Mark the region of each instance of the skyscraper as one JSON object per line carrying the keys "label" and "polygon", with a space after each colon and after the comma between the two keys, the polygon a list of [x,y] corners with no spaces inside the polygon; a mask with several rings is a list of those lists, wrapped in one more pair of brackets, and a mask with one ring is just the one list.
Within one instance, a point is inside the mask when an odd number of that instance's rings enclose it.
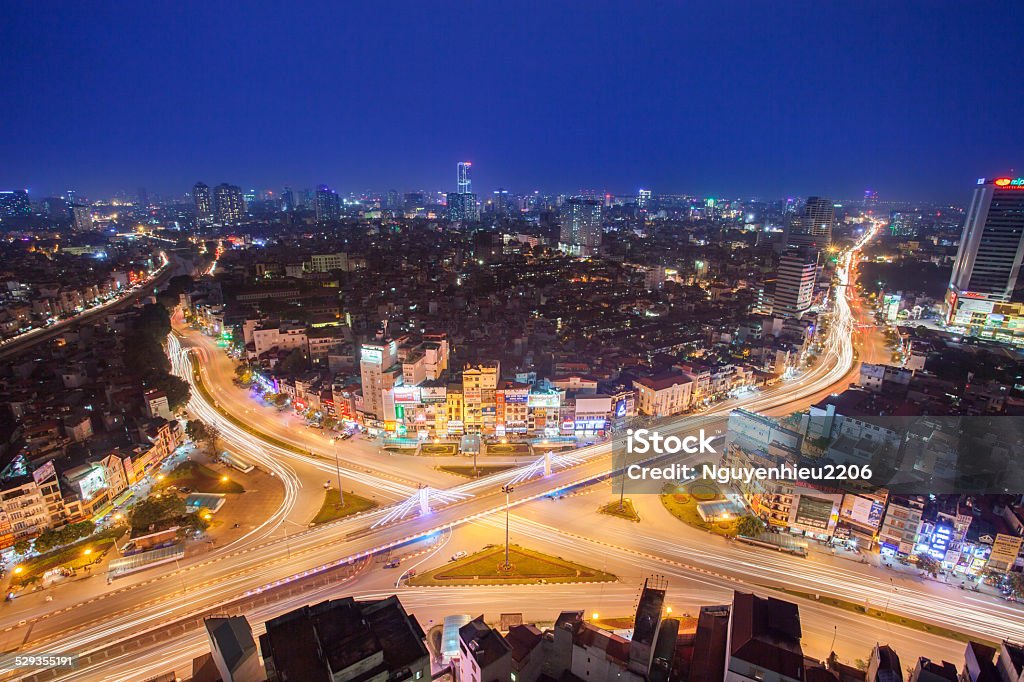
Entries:
{"label": "skyscraper", "polygon": [[0,191],[0,216],[12,217],[17,216],[27,216],[31,215],[31,207],[27,190],[21,189],[20,190]]}
{"label": "skyscraper", "polygon": [[559,248],[565,252],[573,255],[589,257],[597,254],[600,248],[603,234],[601,211],[602,206],[600,200],[578,197],[570,197],[561,209],[561,230]]}
{"label": "skyscraper", "polygon": [[326,185],[320,185],[317,189],[315,197],[315,207],[316,221],[321,222],[334,221],[339,219],[341,214],[340,196]]}
{"label": "skyscraper", "polygon": [[457,192],[462,194],[471,193],[472,189],[471,173],[472,163],[466,161],[457,163]]}
{"label": "skyscraper", "polygon": [[1024,178],[980,179],[967,214],[946,297],[948,323],[965,326],[982,335],[988,332],[997,337],[1007,333],[1016,335],[1022,307],[1013,301],[1024,253]]}
{"label": "skyscraper", "polygon": [[788,250],[780,257],[774,293],[773,313],[777,316],[798,318],[808,311],[812,304],[817,267],[816,251],[809,249],[794,248]]}
{"label": "skyscraper", "polygon": [[192,193],[197,221],[200,224],[209,224],[213,218],[211,195],[209,186],[202,182],[198,182],[194,185]]}
{"label": "skyscraper", "polygon": [[91,231],[94,227],[93,221],[90,208],[86,206],[73,206],[72,211],[75,231],[80,232]]}
{"label": "skyscraper", "polygon": [[214,200],[214,212],[217,221],[221,223],[233,223],[241,221],[245,211],[245,205],[240,187],[225,183],[221,183],[214,188],[213,196]]}
{"label": "skyscraper", "polygon": [[449,220],[453,222],[474,222],[480,219],[477,197],[472,191],[471,171],[472,165],[469,161],[457,163],[457,191],[446,195]]}
{"label": "skyscraper", "polygon": [[820,249],[827,249],[832,243],[832,231],[835,218],[835,212],[832,200],[822,197],[813,196],[808,198],[799,220],[795,225],[795,229],[791,232],[787,241],[790,246],[801,247],[812,247]]}

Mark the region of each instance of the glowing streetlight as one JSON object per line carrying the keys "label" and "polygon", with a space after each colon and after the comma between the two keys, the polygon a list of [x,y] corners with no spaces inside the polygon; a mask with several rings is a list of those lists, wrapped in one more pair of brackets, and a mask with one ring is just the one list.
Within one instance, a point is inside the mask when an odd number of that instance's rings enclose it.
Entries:
{"label": "glowing streetlight", "polygon": [[84,548],[83,554],[84,556],[88,556],[92,554],[92,549],[90,548],[86,548],[85,550]]}
{"label": "glowing streetlight", "polygon": [[222,483],[224,483],[228,482],[229,479],[228,476],[224,475],[220,479]]}
{"label": "glowing streetlight", "polygon": [[16,576],[24,572],[24,567],[19,565],[14,567],[13,572]]}
{"label": "glowing streetlight", "polygon": [[592,620],[595,621],[599,619],[599,613],[597,612],[593,612],[592,615]]}

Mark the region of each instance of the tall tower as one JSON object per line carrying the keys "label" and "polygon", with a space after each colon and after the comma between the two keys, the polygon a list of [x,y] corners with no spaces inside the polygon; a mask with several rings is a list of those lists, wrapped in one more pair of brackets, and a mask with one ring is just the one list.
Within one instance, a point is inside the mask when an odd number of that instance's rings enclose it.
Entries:
{"label": "tall tower", "polygon": [[208,185],[200,181],[195,184],[192,191],[196,215],[198,223],[205,224],[212,222],[213,214],[210,189]]}
{"label": "tall tower", "polygon": [[[1024,178],[1003,177],[995,179],[980,179],[967,214],[946,297],[947,309],[947,322],[973,326],[1003,321],[1004,312],[997,309],[1000,304],[1009,303],[1016,287],[1024,253]],[[993,314],[998,315],[1000,320],[993,320]]]}
{"label": "tall tower", "polygon": [[789,235],[788,244],[792,246],[804,247],[809,246],[821,249],[829,248],[832,241],[832,231],[835,218],[835,212],[832,200],[822,197],[813,196],[808,198],[802,215],[796,225],[796,230]]}
{"label": "tall tower", "polygon": [[472,184],[471,175],[472,163],[467,161],[457,163],[457,192],[461,194],[467,194],[472,192]]}
{"label": "tall tower", "polygon": [[777,273],[774,296],[773,313],[779,317],[799,318],[810,309],[812,303],[817,269],[816,251],[808,249],[789,249],[780,258]]}
{"label": "tall tower", "polygon": [[240,187],[222,182],[214,188],[213,194],[214,202],[213,208],[216,219],[221,223],[233,223],[241,221],[245,210],[242,191]]}
{"label": "tall tower", "polygon": [[573,197],[568,199],[562,209],[560,241],[560,248],[570,254],[580,256],[595,256],[601,246],[603,231],[601,213],[601,204],[600,200],[578,197]]}

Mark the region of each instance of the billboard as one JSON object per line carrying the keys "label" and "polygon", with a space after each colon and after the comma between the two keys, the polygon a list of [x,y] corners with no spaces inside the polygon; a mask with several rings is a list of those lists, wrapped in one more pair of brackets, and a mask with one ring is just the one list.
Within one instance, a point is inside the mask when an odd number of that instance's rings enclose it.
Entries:
{"label": "billboard", "polygon": [[528,407],[535,408],[558,408],[560,405],[560,399],[558,393],[545,394],[531,393],[529,396],[527,401]]}
{"label": "billboard", "polygon": [[503,390],[504,398],[505,403],[528,403],[530,395],[529,388],[514,388],[512,389],[507,389]]}
{"label": "billboard", "polygon": [[834,501],[827,498],[801,494],[797,502],[792,525],[799,526],[815,531],[822,532],[827,531],[833,516]]}
{"label": "billboard", "polygon": [[56,476],[55,468],[52,460],[42,465],[33,471],[33,478],[36,484],[39,485],[48,480]]}
{"label": "billboard", "polygon": [[884,505],[875,500],[857,495],[845,495],[840,512],[841,517],[862,526],[876,529],[880,527],[884,513]]}
{"label": "billboard", "polygon": [[394,401],[396,405],[401,404],[419,404],[421,400],[420,388],[413,386],[401,386],[393,388]]}
{"label": "billboard", "polygon": [[424,403],[441,403],[446,402],[447,396],[447,388],[444,386],[440,386],[436,387],[420,387],[420,400]]}
{"label": "billboard", "polygon": [[364,362],[376,364],[381,364],[383,360],[383,351],[377,348],[373,348],[363,347],[361,351],[361,361]]}

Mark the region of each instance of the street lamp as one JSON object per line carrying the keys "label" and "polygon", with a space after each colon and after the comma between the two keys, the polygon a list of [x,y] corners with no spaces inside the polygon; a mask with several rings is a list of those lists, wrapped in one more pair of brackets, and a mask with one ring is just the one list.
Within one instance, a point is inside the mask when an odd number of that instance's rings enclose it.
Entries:
{"label": "street lamp", "polygon": [[510,571],[509,548],[509,496],[514,491],[514,487],[509,484],[506,485],[502,486],[501,490],[505,493],[506,499],[506,530],[505,557],[504,570]]}
{"label": "street lamp", "polygon": [[332,442],[334,445],[334,449],[336,468],[336,473],[339,496],[338,508],[343,508],[345,504],[341,478],[340,465],[340,459],[338,449],[338,441],[336,438],[332,438]]}

